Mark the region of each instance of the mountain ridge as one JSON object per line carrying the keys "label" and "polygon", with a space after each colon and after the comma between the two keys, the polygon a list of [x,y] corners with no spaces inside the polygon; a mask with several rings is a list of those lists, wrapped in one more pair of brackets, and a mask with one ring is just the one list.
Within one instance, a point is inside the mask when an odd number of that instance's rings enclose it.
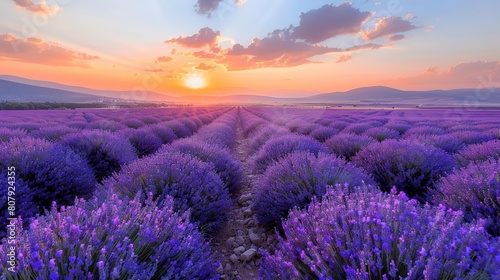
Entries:
{"label": "mountain ridge", "polygon": [[278,97],[265,95],[244,93],[219,96],[172,96],[150,91],[140,93],[135,96],[132,91],[97,90],[89,88],[66,85],[47,81],[32,80],[14,76],[0,75],[0,101],[35,102],[101,102],[103,99],[109,101],[162,102],[184,103],[231,104],[294,103],[382,103],[391,104],[395,103],[416,104],[448,104],[461,105],[469,103],[492,104],[500,104],[500,92],[499,88],[491,89],[482,89],[480,93],[475,89],[430,90],[426,91],[407,91],[384,86],[363,87],[341,92],[340,91],[317,94],[305,97]]}

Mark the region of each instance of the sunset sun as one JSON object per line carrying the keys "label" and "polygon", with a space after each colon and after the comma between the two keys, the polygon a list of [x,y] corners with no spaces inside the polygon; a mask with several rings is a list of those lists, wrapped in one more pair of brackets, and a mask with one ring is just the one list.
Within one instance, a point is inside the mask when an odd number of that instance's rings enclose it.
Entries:
{"label": "sunset sun", "polygon": [[189,88],[194,89],[198,89],[202,88],[206,86],[206,80],[201,75],[197,74],[190,74],[185,78],[184,85]]}

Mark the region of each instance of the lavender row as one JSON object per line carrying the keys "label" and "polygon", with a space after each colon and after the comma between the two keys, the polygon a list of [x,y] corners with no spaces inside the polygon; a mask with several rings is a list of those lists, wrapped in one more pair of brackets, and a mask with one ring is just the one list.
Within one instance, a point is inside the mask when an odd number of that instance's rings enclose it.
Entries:
{"label": "lavender row", "polygon": [[274,253],[264,252],[264,260],[259,272],[262,279],[496,279],[500,276],[498,268],[500,264],[500,240],[490,236],[484,231],[482,221],[464,225],[462,213],[449,210],[444,207],[421,206],[417,201],[411,200],[403,193],[397,193],[394,189],[389,195],[369,186],[353,187],[338,185],[328,189],[327,194],[320,200],[315,198],[306,210],[293,210],[283,225],[284,236],[279,238],[279,247]]}
{"label": "lavender row", "polygon": [[[499,189],[498,162],[487,162],[498,159],[499,148],[496,140],[494,123],[482,124],[487,131],[466,132],[467,127],[455,128],[448,124],[449,134],[445,129],[431,126],[430,121],[421,126],[404,128],[403,123],[385,123],[393,128],[385,128],[383,122],[375,121],[359,124],[335,123],[331,131],[337,130],[337,134],[324,141],[324,147],[334,154],[325,155],[311,139],[299,134],[313,136],[314,126],[303,118],[292,120],[260,112],[259,116],[278,124],[298,134],[282,136],[270,136],[254,158],[258,172],[262,174],[256,193],[256,211],[261,223],[270,227],[276,227],[287,237],[281,241],[280,251],[267,257],[261,271],[261,276],[266,279],[287,278],[327,278],[333,276],[351,279],[372,279],[384,277],[391,279],[399,277],[439,279],[472,278],[478,277],[495,278],[500,259],[498,240],[487,234],[498,235]],[[423,202],[442,203],[453,209],[464,211],[465,217],[457,211],[453,223],[457,225],[438,238],[461,235],[464,239],[452,241],[462,247],[445,249],[452,255],[446,256],[428,254],[434,244],[399,244],[396,251],[385,250],[389,257],[401,250],[417,250],[421,259],[405,260],[404,267],[396,262],[378,263],[389,258],[380,256],[383,249],[379,244],[371,244],[374,256],[364,254],[367,245],[360,246],[358,252],[347,243],[343,249],[334,250],[330,256],[323,255],[335,239],[364,234],[373,240],[382,235],[366,228],[355,228],[347,232],[345,227],[336,232],[329,232],[329,241],[309,244],[307,240],[313,240],[324,223],[316,223],[306,229],[296,222],[299,214],[289,213],[292,208],[298,207],[297,211],[306,207],[318,196],[318,201],[325,200],[327,185],[334,185],[341,182],[326,183],[324,178],[331,178],[332,173],[354,186],[375,182],[379,187],[366,187],[371,196],[379,192],[379,188],[389,191],[396,185],[403,196],[400,203],[413,205],[419,212],[422,206],[408,201],[407,194]],[[325,212],[339,213],[334,204],[328,204],[326,208],[313,212],[300,212],[300,217],[309,223],[320,220],[330,219],[331,223],[340,223],[339,218],[326,217]],[[343,175],[347,168],[340,168],[338,155],[352,162],[361,172],[351,172],[359,181],[349,182],[349,176]],[[450,149],[446,151],[432,145],[418,141],[418,137],[425,139],[440,137],[441,144],[448,144]],[[431,211],[450,211],[430,205],[423,207],[433,213],[417,215],[419,219],[425,220],[438,214]],[[345,188],[338,198],[353,194],[353,188]],[[465,170],[459,169],[457,162],[474,165]],[[476,248],[461,255],[463,248],[474,244]],[[431,231],[437,235],[442,228],[434,223],[435,227]],[[410,226],[408,230],[420,232],[418,226]],[[355,257],[351,260],[345,260],[347,252]],[[281,227],[281,219],[288,217],[288,221]],[[374,209],[374,215],[380,216],[380,209]],[[328,125],[334,123],[328,120],[321,123]],[[458,265],[464,265],[463,269],[454,269]],[[475,255],[487,256],[480,260]],[[461,136],[459,141],[453,141],[457,136]],[[339,266],[339,262],[350,265]],[[465,232],[473,232],[464,237]],[[422,235],[425,240],[431,237]],[[352,203],[359,203],[355,198]],[[347,129],[348,133],[339,131]],[[326,127],[318,127],[324,131]],[[456,155],[451,154],[460,150]]]}
{"label": "lavender row", "polygon": [[[163,142],[168,143],[178,138],[170,128],[161,124],[157,124],[150,127],[133,130],[137,133],[135,138],[126,138],[119,132],[114,133],[110,131],[87,129],[80,131],[64,126],[43,128],[34,130],[30,134],[45,132],[44,138],[48,138],[53,141],[34,138],[19,133],[9,141],[0,143],[0,167],[4,170],[11,166],[16,166],[18,177],[17,195],[19,200],[23,202],[17,213],[23,217],[26,225],[35,214],[43,213],[43,209],[50,207],[51,202],[55,201],[61,205],[67,205],[72,203],[75,196],[86,198],[91,196],[95,188],[96,181],[100,182],[115,172],[120,171],[121,167],[134,161],[140,156],[146,155],[145,151],[152,153],[159,149]],[[202,126],[210,122],[229,109],[215,111],[214,115],[208,114],[181,119],[167,122],[178,131],[187,131],[179,136],[190,136]],[[170,138],[159,139],[153,132],[166,132],[174,135]],[[7,211],[3,211],[0,220],[0,226],[5,224]],[[1,138],[7,141],[9,137],[4,132],[8,129],[4,128],[0,131]],[[7,199],[2,199],[1,209],[7,210]],[[0,197],[6,198],[6,188],[1,188]],[[16,116],[19,122],[30,116]],[[115,112],[108,110],[99,114],[109,114]],[[3,171],[0,178],[7,180],[6,175]],[[40,121],[43,121],[42,115],[37,115]],[[23,130],[13,130],[18,133]],[[147,128],[149,131],[140,131]],[[2,226],[2,232],[6,228]],[[157,114],[162,112],[158,109]]]}
{"label": "lavender row", "polygon": [[[339,110],[327,110],[322,114],[327,116],[333,111],[340,117],[334,120],[322,116],[314,122],[329,126],[317,128],[321,132],[327,129],[338,130],[337,134],[324,141],[324,145],[330,152],[346,159],[363,168],[371,174],[382,188],[387,190],[396,185],[398,189],[406,191],[408,195],[429,202],[428,192],[434,189],[437,181],[443,176],[447,175],[455,168],[466,167],[469,163],[499,159],[500,149],[497,138],[500,125],[495,121],[491,113],[479,113],[479,118],[472,118],[476,125],[446,121],[437,122],[439,111],[430,116],[414,116],[418,114],[410,110],[412,117],[405,116],[404,121],[401,116],[388,118],[388,114],[408,114],[407,112],[357,111],[356,115],[351,112],[339,114]],[[318,136],[310,128],[314,123],[308,122],[309,110],[287,110],[288,120],[284,119],[282,112],[270,109],[252,108],[252,112],[256,111],[267,119],[279,119],[283,126],[290,128],[300,134],[309,135],[303,131],[309,131],[310,136]],[[483,114],[490,115],[484,119]],[[320,136],[318,140],[323,140]],[[453,155],[454,159],[449,156]],[[355,157],[360,152],[359,156]]]}
{"label": "lavender row", "polygon": [[[129,162],[116,174],[100,183],[94,198],[87,202],[82,199],[76,201],[75,205],[58,209],[53,206],[52,211],[32,221],[30,228],[17,233],[27,244],[31,244],[22,255],[20,272],[13,277],[20,279],[30,278],[57,279],[64,277],[82,278],[119,279],[127,278],[144,279],[165,277],[169,279],[182,279],[200,277],[208,279],[217,278],[214,270],[218,265],[200,232],[211,234],[217,231],[225,220],[230,205],[229,188],[236,188],[241,178],[241,167],[235,164],[231,174],[231,159],[230,148],[234,143],[237,115],[234,110],[219,118],[193,136],[184,140],[175,141],[172,145],[165,145],[160,152]],[[118,137],[110,132],[85,131],[85,138],[63,138],[62,142],[82,148],[95,144],[101,136]],[[112,156],[123,156],[128,153],[121,147],[107,145],[118,150],[105,156],[101,153],[93,154],[94,158],[102,163],[104,158]],[[50,233],[56,225],[60,227],[57,231],[63,239],[55,239]],[[225,140],[228,145],[210,146],[208,142]],[[60,143],[50,143],[46,141],[32,139],[54,146],[63,147]],[[55,245],[48,251],[41,247],[48,243]],[[111,228],[102,227],[106,220],[113,223]],[[104,165],[94,166],[99,170],[104,170]],[[197,149],[188,146],[194,143]]]}

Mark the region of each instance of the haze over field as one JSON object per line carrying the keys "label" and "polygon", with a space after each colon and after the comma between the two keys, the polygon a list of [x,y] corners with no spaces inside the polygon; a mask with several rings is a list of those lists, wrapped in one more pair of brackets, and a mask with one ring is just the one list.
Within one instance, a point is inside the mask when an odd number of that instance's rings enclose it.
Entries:
{"label": "haze over field", "polygon": [[[487,88],[492,94],[500,85],[499,40],[500,26],[497,19],[500,2],[492,0],[477,2],[462,0],[429,1],[392,0],[382,1],[283,1],[246,0],[132,1],[59,1],[9,0],[0,2],[0,74],[93,89],[101,92],[138,93],[146,101],[163,99],[157,93],[173,97],[187,96],[193,99],[203,96],[260,95],[282,98],[299,98],[334,92],[344,92],[363,87],[383,86],[411,92],[426,90],[471,89],[465,96],[477,88]],[[442,100],[442,93],[433,91],[432,99]],[[481,101],[492,103],[498,102],[488,97]],[[373,96],[379,98],[375,88]],[[458,101],[463,102],[462,92]],[[79,93],[90,93],[80,89]]]}

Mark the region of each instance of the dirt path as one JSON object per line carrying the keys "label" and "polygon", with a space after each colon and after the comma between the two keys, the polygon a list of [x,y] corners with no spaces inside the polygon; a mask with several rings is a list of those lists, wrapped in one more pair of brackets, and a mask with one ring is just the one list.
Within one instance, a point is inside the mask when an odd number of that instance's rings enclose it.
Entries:
{"label": "dirt path", "polygon": [[244,177],[240,192],[234,198],[234,204],[229,214],[229,219],[225,226],[212,240],[212,245],[214,249],[220,256],[221,264],[218,271],[222,279],[258,279],[258,269],[261,259],[260,248],[267,248],[268,244],[274,244],[275,239],[274,234],[259,226],[252,210],[253,204],[253,187],[255,175],[250,173],[247,158],[245,146],[248,142],[243,137],[240,126],[237,131],[237,138],[235,152],[238,158],[242,163],[244,167]]}

